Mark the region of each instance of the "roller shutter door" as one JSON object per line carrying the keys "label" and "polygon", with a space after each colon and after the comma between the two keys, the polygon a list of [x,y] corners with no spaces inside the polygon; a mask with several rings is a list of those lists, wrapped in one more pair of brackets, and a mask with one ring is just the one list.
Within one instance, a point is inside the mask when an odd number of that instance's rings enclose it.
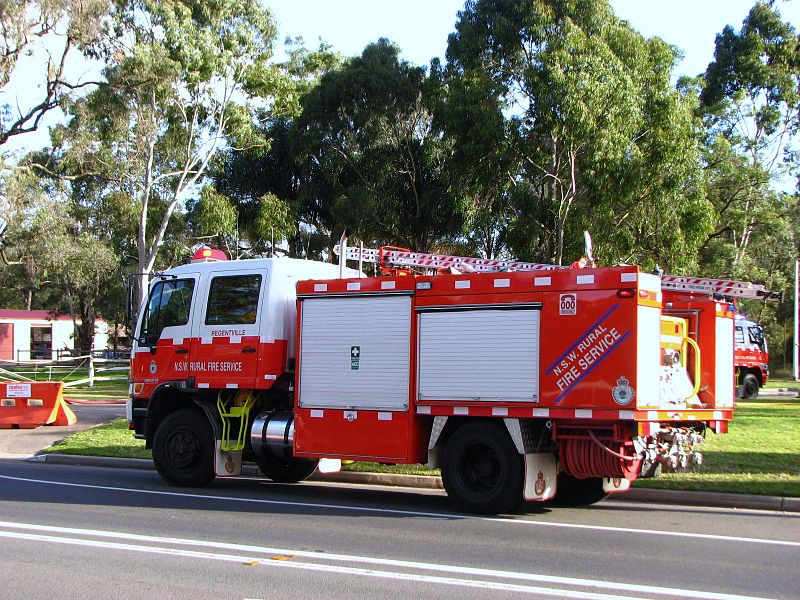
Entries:
{"label": "roller shutter door", "polygon": [[329,408],[379,410],[407,410],[409,398],[409,375],[411,323],[411,298],[407,296],[363,297],[307,298],[302,301],[300,362],[299,406],[306,408]]}
{"label": "roller shutter door", "polygon": [[423,312],[419,316],[418,400],[531,402],[538,401],[540,310],[526,308],[522,309],[489,309]]}

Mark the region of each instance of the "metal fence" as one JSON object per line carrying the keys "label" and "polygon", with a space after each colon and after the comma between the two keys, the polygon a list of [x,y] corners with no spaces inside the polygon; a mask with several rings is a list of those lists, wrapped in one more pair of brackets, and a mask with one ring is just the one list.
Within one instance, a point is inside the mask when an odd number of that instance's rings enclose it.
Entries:
{"label": "metal fence", "polygon": [[15,362],[20,363],[33,361],[60,362],[84,358],[90,355],[95,359],[102,359],[123,361],[130,358],[131,349],[109,349],[95,350],[91,352],[64,348],[53,350],[45,348],[31,348],[17,349]]}
{"label": "metal fence", "polygon": [[0,381],[63,381],[65,387],[84,386],[92,387],[95,382],[102,381],[127,380],[129,375],[129,351],[120,351],[109,356],[105,350],[73,357],[68,350],[66,353],[58,352],[58,358],[54,360],[43,359],[8,361],[0,361]]}

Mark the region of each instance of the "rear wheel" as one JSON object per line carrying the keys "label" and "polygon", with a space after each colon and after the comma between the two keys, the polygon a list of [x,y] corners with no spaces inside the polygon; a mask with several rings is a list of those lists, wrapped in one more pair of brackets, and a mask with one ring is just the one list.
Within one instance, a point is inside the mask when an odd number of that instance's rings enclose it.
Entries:
{"label": "rear wheel", "polygon": [[565,473],[559,473],[557,480],[557,488],[555,497],[549,503],[560,506],[569,506],[573,507],[591,505],[603,499],[607,496],[603,489],[603,479],[598,477],[592,478],[578,479]]}
{"label": "rear wheel", "polygon": [[468,512],[486,514],[496,514],[510,511],[522,502],[524,477],[524,459],[517,451],[507,431],[498,424],[486,422],[472,422],[462,426],[454,432],[445,447],[442,465],[442,477],[444,486],[449,496],[459,509]]}
{"label": "rear wheel", "polygon": [[743,392],[743,397],[747,399],[751,399],[758,396],[760,385],[758,378],[753,373],[747,373],[742,380]]}
{"label": "rear wheel", "polygon": [[213,430],[208,420],[201,414],[192,410],[182,409],[169,414],[159,425],[154,435],[152,451],[154,464],[162,478],[172,484],[182,486],[201,486],[214,479],[214,439]]}
{"label": "rear wheel", "polygon": [[262,473],[268,478],[277,483],[296,483],[304,480],[311,476],[315,471],[319,461],[315,459],[295,458],[286,460],[282,460],[277,458],[269,458],[267,459],[258,459],[255,461]]}

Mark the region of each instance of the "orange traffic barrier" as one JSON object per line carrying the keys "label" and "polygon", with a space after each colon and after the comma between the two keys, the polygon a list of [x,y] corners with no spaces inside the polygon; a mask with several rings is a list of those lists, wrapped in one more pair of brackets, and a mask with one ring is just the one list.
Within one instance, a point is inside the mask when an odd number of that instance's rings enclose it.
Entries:
{"label": "orange traffic barrier", "polygon": [[27,429],[45,425],[54,425],[65,426],[78,422],[75,414],[63,400],[63,382],[2,382],[0,386],[0,429],[19,428]]}

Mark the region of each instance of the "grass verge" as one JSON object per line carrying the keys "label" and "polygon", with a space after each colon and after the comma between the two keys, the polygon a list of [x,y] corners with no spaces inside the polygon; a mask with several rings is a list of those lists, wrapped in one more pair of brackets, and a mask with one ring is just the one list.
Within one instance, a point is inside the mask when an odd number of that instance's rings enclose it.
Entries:
{"label": "grass verge", "polygon": [[704,465],[698,469],[682,473],[665,474],[657,478],[636,480],[634,487],[668,489],[695,490],[781,496],[800,497],[800,402],[796,399],[739,401],[734,419],[727,434],[721,435],[709,433],[701,450],[705,460]]}
{"label": "grass verge", "polygon": [[151,459],[151,451],[144,448],[146,442],[134,438],[133,432],[129,431],[127,421],[123,419],[117,419],[112,422],[75,433],[71,435],[43,451],[45,453],[56,453],[89,456],[96,456],[126,458],[136,458]]}
{"label": "grass verge", "polygon": [[800,382],[795,381],[792,377],[774,377],[776,378],[769,377],[764,387],[765,390],[779,388],[800,388]]}
{"label": "grass verge", "polygon": [[[636,480],[634,487],[680,490],[690,490],[795,497],[800,497],[800,419],[800,399],[739,402],[735,419],[731,424],[729,433],[724,435],[709,433],[702,449],[706,464],[694,471],[663,475],[657,478]],[[53,453],[151,459],[151,452],[144,448],[144,442],[133,437],[124,418],[107,424],[73,434],[44,452]],[[363,472],[379,472],[422,475],[439,475],[438,470],[431,470],[423,465],[401,465],[391,466],[372,463],[356,462],[343,465],[345,470]]]}

